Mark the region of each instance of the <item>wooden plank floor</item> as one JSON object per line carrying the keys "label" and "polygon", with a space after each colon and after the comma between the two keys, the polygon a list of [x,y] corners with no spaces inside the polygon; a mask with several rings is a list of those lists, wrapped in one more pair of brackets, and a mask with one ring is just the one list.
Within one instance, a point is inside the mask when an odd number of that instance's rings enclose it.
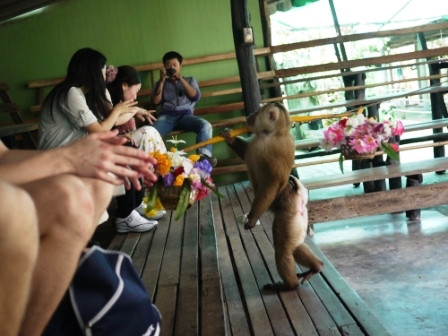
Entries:
{"label": "wooden plank floor", "polygon": [[250,183],[244,182],[218,188],[225,198],[219,199],[214,195],[198,202],[188,210],[185,217],[178,221],[173,220],[170,212],[160,220],[156,230],[141,234],[133,233],[116,235],[108,248],[124,251],[131,255],[135,265],[163,318],[162,330],[164,335],[365,335],[390,335],[371,312],[362,300],[347,284],[309,238],[307,243],[325,262],[325,270],[294,291],[277,293],[263,290],[264,284],[280,280],[276,270],[271,229],[272,221],[271,214],[267,213],[262,216],[260,225],[249,231],[238,224],[237,217],[249,211],[253,195]]}

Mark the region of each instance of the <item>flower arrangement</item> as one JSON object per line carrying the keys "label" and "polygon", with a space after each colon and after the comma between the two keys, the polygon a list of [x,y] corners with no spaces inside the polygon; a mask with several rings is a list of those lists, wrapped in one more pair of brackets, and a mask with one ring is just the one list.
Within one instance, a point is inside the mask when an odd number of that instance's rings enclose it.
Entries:
{"label": "flower arrangement", "polygon": [[385,121],[379,122],[372,118],[366,118],[361,112],[350,117],[341,119],[329,126],[324,132],[324,139],[321,146],[329,152],[334,147],[341,148],[341,153],[339,161],[341,171],[343,172],[343,167],[342,163],[343,159],[370,157],[371,158],[379,148],[385,152],[388,156],[395,160],[398,160],[398,145],[394,143],[390,143],[389,140],[392,136],[399,136],[403,134],[404,128],[402,122],[398,120],[394,122],[390,121]]}
{"label": "flower arrangement", "polygon": [[175,144],[168,152],[164,153],[157,151],[149,154],[158,162],[154,167],[154,173],[158,176],[158,180],[152,187],[148,189],[145,199],[147,206],[146,211],[148,212],[158,206],[159,200],[164,209],[175,210],[175,219],[178,220],[184,213],[191,204],[207,196],[213,191],[219,195],[215,189],[211,176],[212,166],[208,160],[199,160],[201,155],[191,155],[187,158],[184,152],[177,150],[177,144],[185,141],[173,139],[174,140],[166,140]]}

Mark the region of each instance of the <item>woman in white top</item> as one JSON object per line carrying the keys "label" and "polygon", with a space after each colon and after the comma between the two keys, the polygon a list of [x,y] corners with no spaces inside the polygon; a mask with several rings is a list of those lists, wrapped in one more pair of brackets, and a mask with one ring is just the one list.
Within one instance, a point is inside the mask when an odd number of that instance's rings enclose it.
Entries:
{"label": "woman in white top", "polygon": [[[108,92],[106,88],[106,57],[101,53],[90,48],[84,48],[75,52],[70,61],[68,66],[66,78],[53,89],[45,99],[39,123],[39,149],[46,149],[64,146],[88,134],[111,130],[115,126],[123,125],[133,118],[136,114],[147,117],[150,113],[136,107],[137,102],[131,99],[119,103],[113,106]],[[158,222],[145,218],[132,208],[126,218],[117,218],[116,225],[118,232],[142,232],[152,229]],[[135,187],[125,192],[132,193],[136,192]],[[123,162],[124,167],[127,162]]]}

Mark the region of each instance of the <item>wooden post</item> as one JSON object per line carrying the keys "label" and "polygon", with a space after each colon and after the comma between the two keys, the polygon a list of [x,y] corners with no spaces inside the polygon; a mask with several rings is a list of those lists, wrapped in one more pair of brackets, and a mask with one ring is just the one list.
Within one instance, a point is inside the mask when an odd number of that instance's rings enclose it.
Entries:
{"label": "wooden post", "polygon": [[[430,97],[432,114],[432,120],[446,118],[448,113],[443,97],[443,93],[430,93]],[[439,63],[428,64],[430,75],[440,74],[440,69],[447,67],[446,63]],[[445,150],[444,146],[433,148],[434,156],[436,158],[445,156]],[[427,50],[426,38],[422,32],[417,34],[418,40],[423,50]],[[430,85],[433,86],[440,85],[440,79],[430,79]],[[444,132],[442,128],[433,129],[434,134],[440,133]],[[427,61],[431,60],[428,56]],[[443,171],[436,173],[445,173]]]}
{"label": "wooden post", "polygon": [[261,100],[260,90],[257,75],[255,57],[253,51],[253,44],[244,40],[244,28],[251,29],[249,22],[249,15],[247,7],[247,0],[231,0],[232,27],[233,31],[234,41],[239,71],[244,103],[245,107],[245,111],[247,116],[258,110]]}

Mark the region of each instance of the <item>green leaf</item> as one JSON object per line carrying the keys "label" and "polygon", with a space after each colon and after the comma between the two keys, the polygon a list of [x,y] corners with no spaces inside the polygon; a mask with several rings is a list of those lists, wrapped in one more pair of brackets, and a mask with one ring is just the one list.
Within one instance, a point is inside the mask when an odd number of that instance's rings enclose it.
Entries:
{"label": "green leaf", "polygon": [[211,191],[216,194],[218,198],[225,198],[225,196],[218,192],[217,188],[213,188],[210,184],[203,179],[201,179],[201,183],[211,190]]}
{"label": "green leaf", "polygon": [[156,205],[158,195],[157,184],[156,182],[148,191],[147,200],[147,208],[146,208],[148,212],[152,210]]}
{"label": "green leaf", "polygon": [[399,156],[398,152],[396,152],[388,142],[386,142],[381,144],[381,148],[384,152],[386,154],[392,159],[396,161],[397,161],[399,160]]}
{"label": "green leaf", "polygon": [[339,166],[342,173],[344,173],[343,164],[344,158],[341,152],[339,159]]}
{"label": "green leaf", "polygon": [[185,184],[181,191],[179,198],[179,200],[176,207],[175,214],[175,220],[179,220],[182,216],[186,210],[188,206],[190,197],[191,189],[189,184]]}

